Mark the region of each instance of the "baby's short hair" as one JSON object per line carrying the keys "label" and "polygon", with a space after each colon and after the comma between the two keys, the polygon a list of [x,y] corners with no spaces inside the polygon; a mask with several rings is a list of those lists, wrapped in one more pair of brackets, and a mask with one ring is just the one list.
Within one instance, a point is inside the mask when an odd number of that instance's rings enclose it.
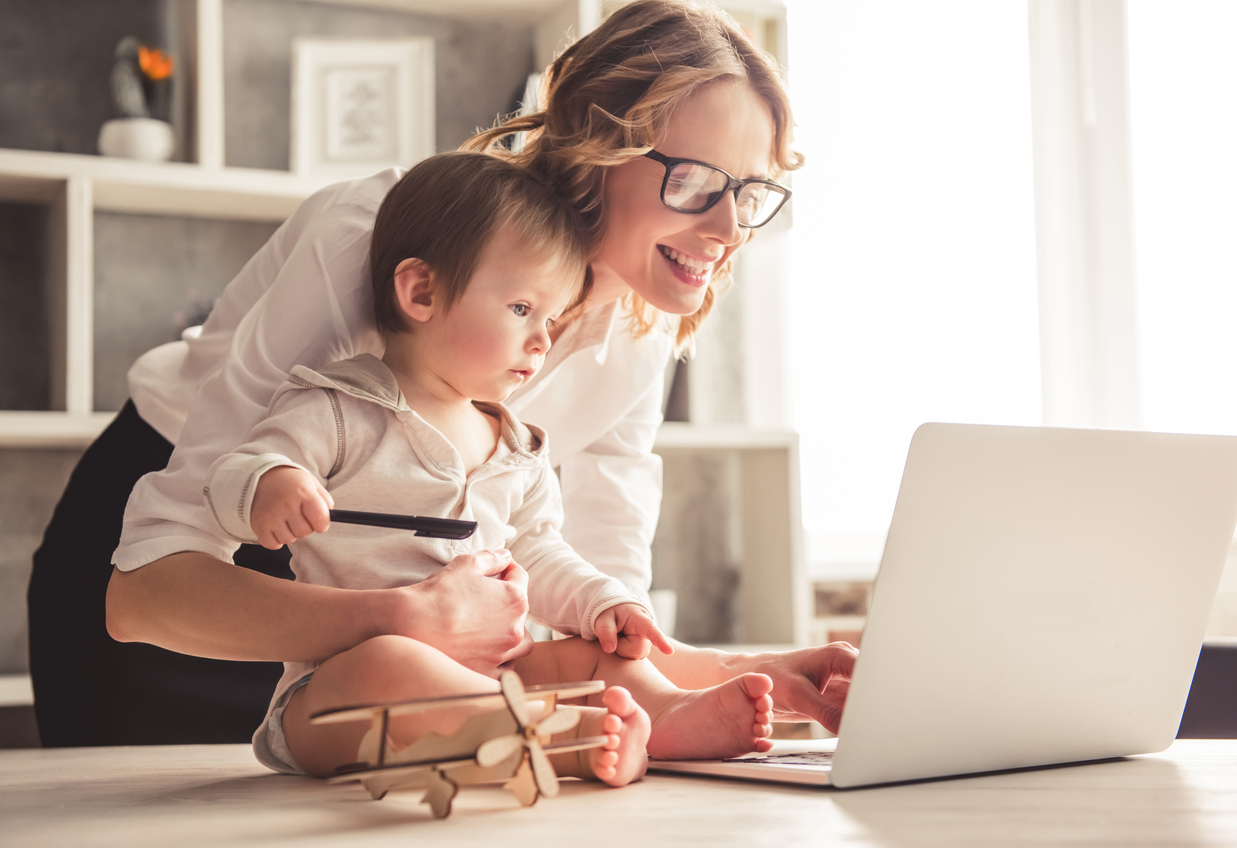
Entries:
{"label": "baby's short hair", "polygon": [[522,168],[488,154],[458,151],[431,156],[415,165],[388,191],[377,213],[369,252],[376,325],[382,333],[405,332],[408,327],[395,295],[394,273],[403,260],[414,257],[426,263],[434,274],[435,292],[447,308],[460,296],[476,268],[480,253],[502,227],[512,227],[523,246],[540,256],[553,256],[579,268],[579,287],[572,306],[581,303],[592,281],[588,266],[590,242],[586,226],[569,202]]}

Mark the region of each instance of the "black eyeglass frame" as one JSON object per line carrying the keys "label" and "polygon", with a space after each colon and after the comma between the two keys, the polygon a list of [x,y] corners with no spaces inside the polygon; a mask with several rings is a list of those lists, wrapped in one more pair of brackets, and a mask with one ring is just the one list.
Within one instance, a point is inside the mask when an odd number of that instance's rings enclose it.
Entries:
{"label": "black eyeglass frame", "polygon": [[[668,157],[654,149],[650,149],[644,156],[663,165],[665,170],[660,192],[660,198],[665,207],[684,214],[700,214],[709,210],[724,198],[727,193],[734,192],[737,201],[738,192],[747,185],[758,184],[770,186],[781,195],[781,200],[764,221],[758,224],[748,224],[738,221],[740,226],[751,229],[758,228],[770,223],[792,194],[791,189],[771,180],[759,179],[737,179],[723,169],[709,163],[692,159]],[[674,167],[680,164],[692,164],[708,168],[725,176],[729,182],[723,190],[717,192],[714,198],[704,206],[698,209],[688,210],[677,208],[666,201],[665,195],[670,175]]]}

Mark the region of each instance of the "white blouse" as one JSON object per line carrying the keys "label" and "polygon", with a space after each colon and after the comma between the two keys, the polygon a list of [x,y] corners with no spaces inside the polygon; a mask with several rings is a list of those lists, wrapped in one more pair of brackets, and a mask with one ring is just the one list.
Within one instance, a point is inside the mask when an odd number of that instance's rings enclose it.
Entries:
{"label": "white blouse", "polygon": [[[403,172],[391,168],[367,179],[330,186],[309,197],[230,283],[202,328],[142,355],[129,372],[130,394],[141,417],[176,446],[166,469],[141,477],[128,502],[121,539],[112,562],[126,572],[176,552],[201,551],[229,561],[238,544],[220,531],[202,496],[206,473],[214,461],[241,444],[295,364],[315,368],[362,353],[383,354],[383,342],[373,323],[368,249],[373,222],[382,198]],[[564,537],[585,560],[621,582],[645,602],[651,579],[650,548],[661,501],[661,461],[651,450],[662,416],[664,370],[673,349],[672,333],[660,328],[637,339],[629,330],[630,316],[614,302],[591,308],[568,326],[551,349],[542,370],[508,399],[507,405],[520,419],[540,426],[550,435],[551,463],[559,467],[565,508]]]}

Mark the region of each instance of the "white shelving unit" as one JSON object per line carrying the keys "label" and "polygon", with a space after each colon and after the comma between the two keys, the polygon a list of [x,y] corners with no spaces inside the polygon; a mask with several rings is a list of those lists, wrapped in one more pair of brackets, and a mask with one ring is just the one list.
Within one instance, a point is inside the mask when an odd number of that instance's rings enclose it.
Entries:
{"label": "white shelving unit", "polygon": [[[85,447],[106,427],[115,413],[94,412],[93,214],[97,211],[171,215],[233,220],[282,221],[309,195],[330,181],[286,172],[226,167],[224,152],[223,0],[176,0],[182,38],[181,67],[191,89],[193,137],[184,140],[191,163],[147,163],[84,155],[0,150],[0,201],[39,204],[50,209],[49,303],[51,312],[50,409],[46,411],[0,411],[0,448]],[[748,424],[760,427],[665,425],[657,442],[658,452],[717,451],[733,455],[741,470],[744,548],[742,604],[751,622],[764,622],[745,633],[746,642],[805,643],[808,619],[799,512],[797,436],[786,428],[786,399],[781,383],[785,233],[772,228],[746,251],[751,254],[737,281],[744,308],[742,369],[763,376],[743,383]],[[513,18],[535,23],[533,52],[539,64],[547,64],[572,34],[587,33],[624,0],[463,0],[446,4],[433,0],[321,0],[330,2],[462,18]],[[781,0],[727,0],[724,4],[759,43],[784,61],[786,47],[785,12]],[[696,404],[708,416],[707,399],[695,398]]]}
{"label": "white shelving unit", "polygon": [[751,644],[807,645],[811,629],[810,588],[804,564],[799,475],[799,446],[797,433],[783,429],[663,423],[654,449],[667,462],[666,488],[669,492],[678,482],[671,475],[675,456],[712,455],[723,458],[729,467],[733,496],[727,528],[732,550],[736,552],[739,577],[736,600],[742,623],[738,641]]}

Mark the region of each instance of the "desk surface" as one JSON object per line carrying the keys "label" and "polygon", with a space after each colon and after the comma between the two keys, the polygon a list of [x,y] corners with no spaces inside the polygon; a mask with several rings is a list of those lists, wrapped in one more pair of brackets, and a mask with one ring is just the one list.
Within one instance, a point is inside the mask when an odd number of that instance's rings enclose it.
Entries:
{"label": "desk surface", "polygon": [[578,781],[564,781],[561,796],[521,809],[509,793],[490,787],[464,787],[448,820],[432,820],[417,791],[395,792],[375,802],[356,784],[333,786],[317,780],[273,774],[255,762],[247,745],[0,751],[0,844],[7,846],[178,846],[426,846],[599,846],[844,844],[850,846],[1237,845],[1237,741],[1180,740],[1165,754],[1073,766],[847,791],[761,785],[712,779],[653,775],[621,791]]}

